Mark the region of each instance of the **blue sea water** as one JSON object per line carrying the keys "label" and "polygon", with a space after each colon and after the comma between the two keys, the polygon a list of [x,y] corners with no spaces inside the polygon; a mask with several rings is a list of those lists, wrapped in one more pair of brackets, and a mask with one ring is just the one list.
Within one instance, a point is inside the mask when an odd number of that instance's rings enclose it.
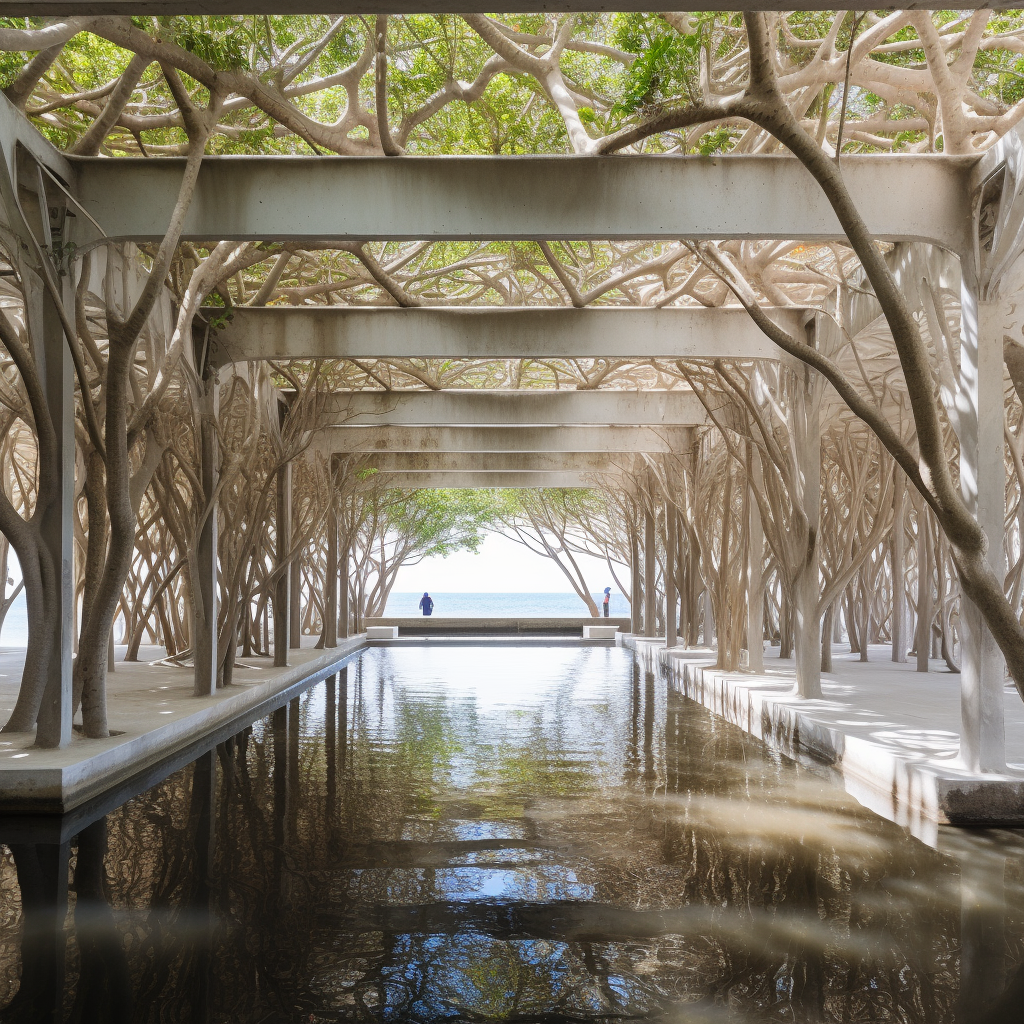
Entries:
{"label": "blue sea water", "polygon": [[[434,614],[438,616],[467,617],[579,617],[587,614],[586,606],[575,593],[506,593],[431,593],[435,603]],[[24,647],[27,643],[27,619],[24,595],[19,595],[0,628],[0,647]],[[387,604],[386,615],[400,617],[420,614],[418,606],[422,593],[391,593]],[[611,616],[629,616],[629,604],[621,594],[613,591],[610,607]],[[594,599],[599,607],[604,595],[594,594]]]}
{"label": "blue sea water", "polygon": [[[435,603],[433,615],[449,617],[504,617],[513,616],[536,617],[578,617],[587,615],[586,604],[574,593],[430,593]],[[393,593],[389,597],[385,612],[386,616],[401,617],[421,614],[418,607],[422,593]],[[629,616],[629,604],[621,594],[613,591],[610,607],[611,616]],[[604,595],[595,593],[594,600],[600,606]]]}

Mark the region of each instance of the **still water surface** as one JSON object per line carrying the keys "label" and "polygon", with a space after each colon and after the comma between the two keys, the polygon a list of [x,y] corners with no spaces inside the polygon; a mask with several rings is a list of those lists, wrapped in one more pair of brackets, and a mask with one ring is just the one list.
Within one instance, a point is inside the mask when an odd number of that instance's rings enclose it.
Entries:
{"label": "still water surface", "polygon": [[424,648],[367,650],[342,673],[85,828],[65,846],[19,839],[4,849],[0,874],[0,1019],[5,1021],[426,1022],[686,1021],[993,1022],[1024,1018],[1024,843],[1016,833],[946,834],[937,853],[861,807],[819,770],[789,763],[638,670],[628,653],[615,648]]}

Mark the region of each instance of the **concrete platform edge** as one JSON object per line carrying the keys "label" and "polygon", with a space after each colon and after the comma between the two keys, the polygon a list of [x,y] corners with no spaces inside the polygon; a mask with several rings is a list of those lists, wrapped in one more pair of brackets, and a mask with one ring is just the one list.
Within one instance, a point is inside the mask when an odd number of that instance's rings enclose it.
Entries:
{"label": "concrete platform edge", "polygon": [[982,776],[929,764],[912,755],[903,756],[885,747],[817,721],[793,705],[756,690],[757,676],[725,672],[709,664],[709,652],[665,651],[664,642],[625,635],[623,645],[635,651],[648,670],[660,669],[669,684],[713,713],[797,761],[807,756],[840,772],[846,791],[868,808],[906,828],[919,839],[934,845],[939,824],[967,827],[1007,827],[1024,825],[1024,778],[1000,775]]}
{"label": "concrete platform edge", "polygon": [[126,736],[124,741],[60,767],[23,769],[4,767],[0,772],[0,813],[27,814],[63,814],[186,750],[196,749],[197,753],[241,730],[341,667],[343,663],[365,647],[365,638],[361,633],[313,659],[283,670],[272,679],[219,700],[213,705],[201,706],[192,714],[139,734]]}

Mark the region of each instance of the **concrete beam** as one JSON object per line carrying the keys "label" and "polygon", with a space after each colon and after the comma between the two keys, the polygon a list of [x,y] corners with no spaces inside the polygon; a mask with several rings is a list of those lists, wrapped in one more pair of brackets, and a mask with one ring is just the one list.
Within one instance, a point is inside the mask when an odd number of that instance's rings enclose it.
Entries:
{"label": "concrete beam", "polygon": [[446,390],[426,391],[357,392],[330,396],[323,410],[324,422],[352,425],[397,426],[503,426],[593,424],[598,425],[620,424],[625,426],[694,425],[706,422],[706,411],[698,399],[691,391],[657,391]]}
{"label": "concrete beam", "polygon": [[[496,307],[447,308],[235,307],[230,321],[213,335],[212,358],[216,365],[261,359],[314,358],[457,358],[480,359],[529,358],[691,358],[777,359],[781,352],[755,325],[742,307],[663,309],[611,307]],[[787,308],[770,310],[773,319],[791,333],[799,333],[807,311]]]}
{"label": "concrete beam", "polygon": [[[3,11],[10,16],[123,15],[221,14],[280,14],[282,0],[5,0]],[[388,0],[387,11],[394,14],[435,13],[500,13],[590,11],[599,7],[591,0],[529,0],[525,3],[493,4],[475,3],[471,0],[447,0],[443,5],[413,0]],[[373,14],[381,12],[381,5],[370,0],[289,0],[288,11],[295,14]],[[777,0],[760,0],[756,3],[712,0],[700,6],[702,10],[737,11],[749,10],[788,11],[790,6]],[[825,0],[809,0],[800,8],[806,10],[860,10],[846,5],[846,0],[829,3]],[[646,11],[650,5],[648,0],[615,0],[614,9],[618,11]],[[939,0],[926,0],[913,6],[923,9],[939,9]],[[982,5],[975,0],[968,0],[963,9],[976,9]],[[1011,4],[998,2],[987,6],[1002,10]]]}
{"label": "concrete beam", "polygon": [[324,454],[356,453],[431,452],[528,453],[532,452],[677,453],[687,450],[693,432],[687,427],[670,426],[659,428],[644,426],[588,426],[549,426],[503,427],[487,426],[430,428],[337,426],[325,431],[317,448]]}
{"label": "concrete beam", "polygon": [[[567,156],[467,157],[210,157],[204,160],[184,228],[183,239],[328,241],[478,239],[747,239],[792,238],[816,241],[844,238],[844,231],[818,185],[794,157],[738,155],[717,158],[646,156],[596,158]],[[885,154],[847,156],[842,164],[845,181],[871,233],[882,240],[925,240],[962,253],[968,251],[971,216],[968,185],[975,158]],[[73,158],[81,202],[111,238],[150,242],[163,238],[178,192],[185,162],[181,158],[137,159]],[[91,240],[93,229],[84,218],[78,218],[79,243]]]}
{"label": "concrete beam", "polygon": [[509,473],[554,472],[594,473],[615,471],[628,461],[613,454],[588,452],[481,453],[477,452],[399,452],[379,455],[370,460],[370,465],[383,472],[404,473],[454,473],[501,472]]}
{"label": "concrete beam", "polygon": [[[601,486],[601,475],[593,473],[555,472],[528,472],[512,473],[496,471],[492,472],[380,473],[378,477],[385,486],[406,489],[440,489],[513,488],[585,488]],[[368,478],[367,483],[372,484],[378,476]]]}

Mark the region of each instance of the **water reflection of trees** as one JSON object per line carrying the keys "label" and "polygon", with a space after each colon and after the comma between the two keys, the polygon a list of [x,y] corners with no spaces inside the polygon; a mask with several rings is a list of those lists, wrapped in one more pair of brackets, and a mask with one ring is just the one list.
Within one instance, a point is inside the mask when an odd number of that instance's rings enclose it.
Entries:
{"label": "water reflection of trees", "polygon": [[[803,1022],[992,1020],[1001,991],[1010,1008],[1024,948],[1024,871],[1016,839],[967,844],[968,857],[944,857],[860,808],[820,773],[793,767],[640,672],[627,673],[601,701],[580,699],[571,680],[542,707],[522,709],[498,724],[462,692],[391,685],[395,666],[382,654],[308,694],[85,829],[65,850],[17,845],[0,866],[0,984],[7,979],[4,1020],[48,1019],[113,1021],[402,1020],[608,1021],[676,1016]],[[65,999],[55,996],[61,865],[72,887]],[[20,991],[10,1002],[19,954],[12,934],[23,927]]]}

